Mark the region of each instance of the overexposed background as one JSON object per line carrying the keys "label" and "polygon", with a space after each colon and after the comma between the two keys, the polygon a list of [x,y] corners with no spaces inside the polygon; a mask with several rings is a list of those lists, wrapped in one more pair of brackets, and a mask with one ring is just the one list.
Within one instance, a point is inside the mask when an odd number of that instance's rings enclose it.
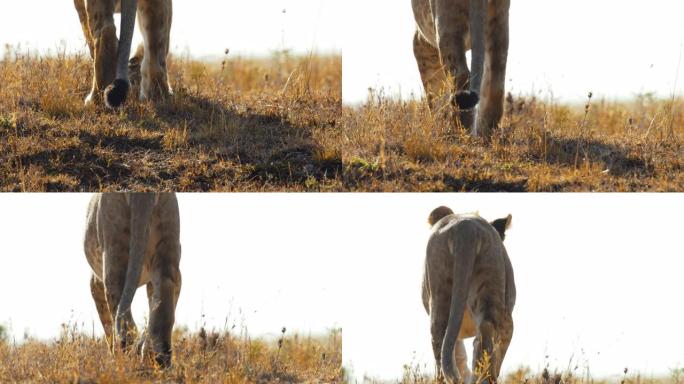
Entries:
{"label": "overexposed background", "polygon": [[[174,12],[171,39],[171,52],[175,54],[189,54],[195,57],[221,57],[228,48],[232,54],[260,56],[287,49],[297,53],[339,53],[342,47],[337,35],[343,21],[338,17],[340,0],[200,0],[173,0]],[[0,44],[21,45],[22,49],[37,50],[41,52],[61,50],[88,52],[76,11],[71,0],[1,0],[0,5]],[[135,42],[142,41],[140,33],[136,31]],[[116,15],[117,25],[120,18]]]}
{"label": "overexposed background", "polygon": [[[183,283],[176,313],[176,325],[184,325],[195,331],[204,325],[209,329],[239,331],[246,327],[249,334],[255,336],[277,336],[284,325],[291,332],[319,334],[341,325],[338,288],[342,286],[341,275],[335,271],[333,261],[343,257],[339,249],[329,246],[329,232],[341,233],[344,223],[328,222],[325,217],[327,200],[319,196],[251,194],[180,194],[178,198],[180,211],[182,256],[180,265]],[[75,324],[86,333],[104,334],[89,289],[90,268],[83,253],[83,234],[89,194],[23,194],[0,194],[0,299],[0,323],[10,328],[10,336],[20,343],[25,332],[32,337],[50,339],[58,336],[61,323]],[[145,287],[138,290],[132,307],[137,326],[142,326],[148,310]]]}
{"label": "overexposed background", "polygon": [[[631,98],[637,94],[653,92],[659,97],[669,97],[674,91],[681,96],[684,92],[684,79],[676,80],[683,73],[679,63],[684,41],[684,2],[677,0],[554,0],[512,0],[510,17],[510,45],[506,88],[514,94],[533,95],[569,102],[583,102],[591,90],[598,97],[613,99]],[[409,0],[348,0],[344,8],[347,20],[353,20],[353,24],[344,30],[343,101],[348,104],[366,101],[368,88],[381,89],[388,95],[408,98],[422,95],[422,86],[412,50],[412,41],[415,25]]]}
{"label": "overexposed background", "polygon": [[[349,275],[345,287],[347,303],[343,323],[343,359],[358,380],[365,376],[388,380],[401,378],[403,365],[414,363],[430,375],[434,372],[429,320],[421,302],[421,286],[426,244],[430,234],[426,216],[438,205],[447,205],[457,212],[478,212],[490,221],[512,213],[513,220],[505,241],[515,272],[517,300],[514,312],[515,332],[503,366],[504,374],[524,365],[539,373],[548,363],[552,370],[579,367],[575,374],[584,375],[587,368],[593,377],[621,375],[624,368],[647,375],[669,374],[669,369],[684,366],[684,334],[680,327],[684,322],[683,291],[684,249],[681,244],[684,195],[624,194],[498,194],[465,194],[377,195],[358,197],[348,217],[358,217],[353,223],[355,250],[345,258]],[[469,360],[472,356],[472,338],[466,341]]]}

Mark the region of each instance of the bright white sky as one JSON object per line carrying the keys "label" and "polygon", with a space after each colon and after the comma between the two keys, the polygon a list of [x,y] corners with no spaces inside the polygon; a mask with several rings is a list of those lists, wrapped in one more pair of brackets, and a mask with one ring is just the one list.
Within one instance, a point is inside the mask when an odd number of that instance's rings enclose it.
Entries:
{"label": "bright white sky", "polygon": [[[233,54],[250,55],[269,54],[276,50],[291,49],[299,53],[307,53],[313,50],[318,53],[339,52],[341,48],[338,32],[342,25],[339,16],[340,0],[202,0],[173,0],[174,10],[171,43],[171,53],[182,54],[189,53],[196,57],[213,56],[222,56],[227,47]],[[0,44],[20,44],[24,48],[53,51],[65,44],[68,52],[79,50],[87,51],[85,42],[75,9],[71,0],[1,0],[0,5]],[[142,39],[138,31],[135,42]],[[30,14],[31,20],[24,16]]]}
{"label": "bright white sky", "polygon": [[[503,366],[504,372],[525,364],[538,372],[548,363],[553,368],[565,369],[573,355],[572,366],[579,362],[581,375],[587,364],[593,377],[620,374],[626,366],[633,372],[668,374],[668,369],[684,365],[683,334],[684,309],[682,305],[684,253],[681,243],[684,200],[681,195],[613,194],[467,194],[377,195],[356,197],[354,212],[344,217],[356,217],[353,241],[357,250],[348,254],[346,271],[352,271],[346,285],[347,301],[343,327],[343,358],[357,378],[366,375],[387,380],[401,378],[403,365],[415,361],[430,374],[434,373],[428,317],[423,308],[420,294],[426,242],[431,232],[426,222],[429,211],[442,204],[460,212],[476,211],[489,220],[513,214],[513,224],[504,241],[514,267],[518,295],[514,311],[515,333]],[[468,357],[472,358],[472,340],[467,340]]]}
{"label": "bright white sky", "polygon": [[[208,329],[236,326],[235,333],[244,325],[252,335],[276,336],[284,325],[290,331],[321,333],[340,325],[341,311],[338,292],[342,284],[342,275],[336,272],[333,261],[345,257],[338,248],[331,247],[328,232],[341,233],[346,222],[323,222],[329,202],[320,196],[251,194],[180,194],[179,199],[182,250],[181,269],[183,283],[176,314],[176,323],[196,331],[205,321]],[[51,338],[57,336],[62,322],[76,323],[88,333],[103,334],[89,288],[90,269],[84,256],[82,243],[86,210],[90,194],[0,194],[0,231],[2,238],[0,245],[0,290],[2,297],[0,308],[0,323],[11,327],[16,340],[21,340],[26,329],[34,337]],[[145,289],[138,289],[132,311],[140,327],[148,311]]]}
{"label": "bright white sky", "polygon": [[[662,98],[672,95],[678,73],[683,77],[684,70],[677,68],[684,41],[684,3],[680,0],[554,0],[513,0],[510,13],[511,38],[507,77],[507,89],[515,94],[549,96],[565,101],[584,101],[589,91],[600,97],[615,98],[629,98],[639,93],[654,92]],[[344,103],[358,103],[366,100],[369,87],[384,89],[386,94],[395,96],[400,94],[405,98],[422,93],[422,86],[412,50],[412,39],[415,27],[409,0],[348,0],[345,9],[347,20],[353,20],[353,28],[346,28],[344,33],[343,96]],[[684,94],[684,79],[680,78],[676,86],[677,94]]]}

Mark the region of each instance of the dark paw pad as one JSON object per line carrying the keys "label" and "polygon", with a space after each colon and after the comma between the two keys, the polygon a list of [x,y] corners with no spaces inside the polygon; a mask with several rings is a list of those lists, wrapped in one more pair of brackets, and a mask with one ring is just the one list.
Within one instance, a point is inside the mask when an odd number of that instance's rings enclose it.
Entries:
{"label": "dark paw pad", "polygon": [[473,91],[468,90],[466,91],[460,91],[456,93],[454,97],[454,101],[460,110],[468,110],[472,109],[477,105],[479,101],[479,97],[478,93]]}
{"label": "dark paw pad", "polygon": [[121,79],[117,79],[105,89],[105,97],[106,105],[111,108],[116,108],[122,105],[126,100],[130,85],[128,81]]}

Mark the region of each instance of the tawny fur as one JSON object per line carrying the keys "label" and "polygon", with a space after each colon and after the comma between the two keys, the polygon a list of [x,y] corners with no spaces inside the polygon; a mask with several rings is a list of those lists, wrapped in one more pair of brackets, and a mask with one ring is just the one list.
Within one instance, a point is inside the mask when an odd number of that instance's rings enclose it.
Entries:
{"label": "tawny fur", "polygon": [[[464,128],[473,130],[474,134],[489,140],[494,130],[498,127],[503,113],[505,78],[509,40],[509,16],[510,0],[412,0],[412,6],[417,28],[414,37],[414,53],[429,104],[432,110],[437,109],[438,103],[435,96],[444,92],[453,94],[451,101],[459,110],[460,122]],[[472,46],[472,74],[467,64],[466,53]],[[474,108],[479,99],[480,106],[477,116],[474,120]]]}
{"label": "tawny fur", "polygon": [[[140,79],[139,95],[140,99],[162,100],[172,93],[168,79],[167,60],[169,49],[172,18],[172,0],[137,0],[137,20],[143,36],[144,43],[139,46],[135,54],[130,60],[126,72],[130,72],[130,77],[134,80]],[[74,2],[93,61],[93,83],[91,91],[86,100],[86,104],[102,101],[106,88],[113,84],[115,79],[123,79],[127,84],[129,75],[117,69],[118,48],[119,44],[114,23],[114,13],[121,12],[121,0],[74,0]],[[132,38],[132,34],[120,37],[122,41],[127,41],[129,46]]]}
{"label": "tawny fur", "polygon": [[175,316],[175,310],[181,287],[181,277],[179,266],[181,251],[179,239],[180,227],[177,201],[174,194],[112,193],[93,195],[88,210],[84,241],[84,247],[86,258],[92,270],[91,291],[108,343],[113,350],[119,346],[126,350],[132,347],[136,334],[136,329],[130,309],[135,289],[146,284],[149,306],[149,319],[143,347],[143,356],[153,356],[160,366],[169,366],[171,362],[171,337]]}
{"label": "tawny fur", "polygon": [[432,226],[432,233],[427,246],[422,292],[424,308],[430,317],[432,343],[438,377],[450,383],[473,382],[474,376],[468,368],[463,339],[474,337],[473,371],[486,353],[491,363],[483,378],[486,383],[496,382],[513,332],[512,312],[516,296],[513,269],[503,244],[504,233],[511,221],[511,216],[489,223],[476,215],[456,215],[448,207],[439,207],[430,214],[429,222]]}

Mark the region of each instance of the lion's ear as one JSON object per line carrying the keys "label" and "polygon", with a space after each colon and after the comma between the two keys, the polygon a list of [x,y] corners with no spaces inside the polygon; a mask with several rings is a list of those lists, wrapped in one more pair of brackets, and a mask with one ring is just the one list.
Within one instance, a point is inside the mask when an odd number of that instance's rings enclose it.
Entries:
{"label": "lion's ear", "polygon": [[428,222],[430,226],[432,226],[440,220],[446,216],[449,215],[453,214],[453,211],[449,208],[445,206],[440,206],[432,211],[429,216],[428,218]]}
{"label": "lion's ear", "polygon": [[496,229],[499,234],[502,241],[505,239],[505,232],[510,226],[512,222],[512,215],[509,214],[507,217],[494,220],[490,224]]}

